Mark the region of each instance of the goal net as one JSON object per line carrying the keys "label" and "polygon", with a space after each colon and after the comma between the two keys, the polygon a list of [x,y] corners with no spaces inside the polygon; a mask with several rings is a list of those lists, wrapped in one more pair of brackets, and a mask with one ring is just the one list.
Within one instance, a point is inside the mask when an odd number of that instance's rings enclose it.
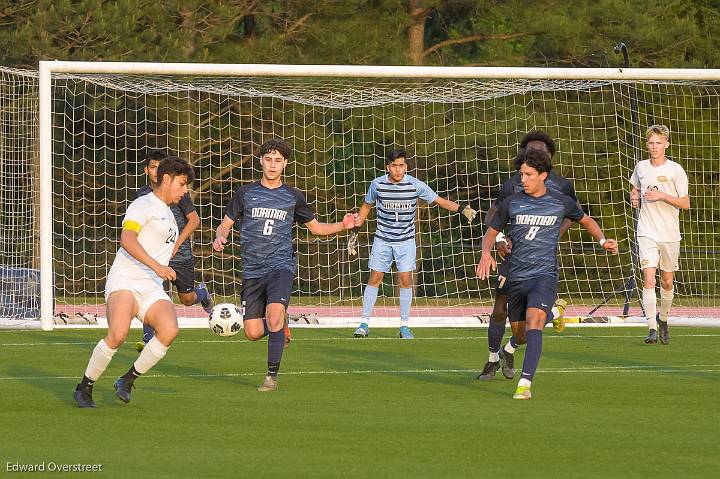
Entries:
{"label": "goal net", "polygon": [[[471,225],[438,206],[424,205],[417,212],[417,265],[411,321],[432,317],[449,326],[490,311],[494,282],[476,279],[475,267],[480,257],[483,218],[503,181],[511,176],[519,142],[528,130],[542,129],[556,139],[558,150],[553,162],[559,172],[573,181],[583,208],[600,223],[607,235],[620,241],[620,255],[607,255],[577,225],[562,240],[559,253],[560,293],[576,314],[584,314],[603,303],[597,314],[621,314],[627,294],[634,293],[630,313],[641,315],[636,290],[640,279],[632,250],[636,244],[628,181],[636,161],[646,158],[644,130],[653,123],[667,124],[672,132],[669,156],[687,169],[692,209],[681,214],[683,238],[673,316],[719,317],[718,280],[720,148],[720,83],[707,81],[659,81],[291,77],[82,74],[52,74],[52,273],[55,311],[104,314],[103,284],[118,247],[122,215],[144,183],[143,158],[146,149],[159,147],[193,163],[197,176],[191,194],[202,223],[192,238],[197,271],[217,300],[239,301],[241,259],[236,236],[221,255],[212,251],[213,234],[236,187],[260,177],[258,145],[275,136],[288,139],[294,154],[285,171],[285,182],[304,191],[320,222],[332,222],[359,208],[372,179],[384,173],[384,157],[390,149],[404,148],[409,152],[410,174],[428,183],[439,195],[478,208],[481,216]],[[22,279],[2,281],[3,308],[14,286],[37,281],[37,92],[36,73],[2,70],[0,89],[2,137],[2,175],[3,241],[0,259],[2,271],[24,270]],[[361,231],[359,256],[348,256],[345,236],[316,238],[303,227],[296,228],[297,273],[291,313],[356,320],[359,316],[376,216],[373,212]],[[398,318],[396,280],[386,274],[374,315]],[[204,317],[200,307],[179,308],[180,316]],[[29,317],[3,310],[1,316]],[[37,310],[37,301],[25,307]]]}

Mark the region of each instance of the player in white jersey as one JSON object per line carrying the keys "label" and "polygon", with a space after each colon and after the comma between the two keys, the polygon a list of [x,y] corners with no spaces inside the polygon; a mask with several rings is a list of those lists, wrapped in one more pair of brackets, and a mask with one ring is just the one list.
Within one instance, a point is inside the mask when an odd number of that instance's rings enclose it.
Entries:
{"label": "player in white jersey", "polygon": [[188,185],[195,177],[192,168],[186,161],[176,157],[167,157],[158,168],[158,186],[154,191],[133,201],[128,208],[122,223],[120,247],[108,274],[105,293],[108,328],[107,336],[100,340],[94,349],[83,377],[73,394],[77,405],[82,408],[95,408],[92,396],[93,385],[106,369],[116,351],[125,340],[133,317],[137,317],[155,330],[156,334],[148,343],[130,369],[115,382],[116,396],[125,403],[130,402],[130,393],[136,378],[145,373],[163,358],[178,332],[177,320],[174,305],[162,287],[163,281],[176,279],[176,272],[168,266],[178,237],[178,226],[169,205],[177,203],[187,193]]}
{"label": "player in white jersey", "polygon": [[[370,276],[364,292],[363,300],[362,321],[354,333],[354,337],[366,337],[369,333],[369,321],[384,274],[390,272],[393,261],[397,268],[400,298],[400,314],[401,324],[399,336],[404,339],[413,339],[413,334],[409,327],[409,317],[412,298],[412,273],[416,266],[416,251],[414,222],[418,198],[459,214],[470,222],[476,217],[476,211],[467,205],[462,205],[438,196],[427,184],[407,174],[407,152],[401,148],[389,152],[385,163],[388,174],[377,178],[372,181],[355,222],[356,228],[360,227],[366,219],[373,204],[377,207],[377,225],[369,262]],[[349,244],[349,250],[353,251],[354,247]]]}
{"label": "player in white jersey", "polygon": [[[647,146],[650,158],[642,161],[638,162],[630,179],[632,185],[631,196],[632,207],[640,209],[636,234],[637,238],[640,264],[643,274],[643,286],[642,301],[646,316],[649,331],[645,341],[649,344],[656,343],[659,335],[662,344],[669,344],[669,333],[667,321],[674,294],[673,282],[675,273],[679,268],[678,263],[681,237],[679,223],[679,209],[690,209],[690,201],[688,193],[688,177],[682,166],[666,157],[665,153],[669,145],[669,128],[663,125],[654,125],[647,129]],[[656,284],[656,270],[660,268],[660,308],[656,315],[657,308],[655,288]]]}

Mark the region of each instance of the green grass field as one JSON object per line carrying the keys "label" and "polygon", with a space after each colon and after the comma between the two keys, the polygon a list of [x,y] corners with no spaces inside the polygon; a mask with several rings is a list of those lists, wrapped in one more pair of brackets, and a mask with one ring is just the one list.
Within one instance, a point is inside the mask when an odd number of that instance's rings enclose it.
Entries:
{"label": "green grass field", "polygon": [[[222,340],[203,330],[184,330],[163,361],[138,382],[130,405],[115,400],[112,381],[129,367],[137,355],[131,344],[140,333],[135,329],[95,388],[96,410],[78,410],[71,396],[93,347],[104,331],[0,331],[0,477],[34,476],[7,472],[7,463],[103,464],[103,477],[513,477],[531,478],[592,477],[716,477],[720,461],[720,443],[718,439],[720,383],[720,329],[673,328],[670,346],[642,344],[643,328],[568,328],[564,334],[545,332],[543,356],[534,383],[532,401],[511,400],[516,383],[499,377],[493,382],[481,383],[474,378],[486,359],[486,329],[415,329],[417,340],[400,342],[392,329],[374,329],[369,339],[352,339],[349,330],[294,330],[294,341],[284,356],[278,392],[257,393],[264,372],[266,345],[238,339]],[[52,477],[75,477],[80,474],[56,474]]]}

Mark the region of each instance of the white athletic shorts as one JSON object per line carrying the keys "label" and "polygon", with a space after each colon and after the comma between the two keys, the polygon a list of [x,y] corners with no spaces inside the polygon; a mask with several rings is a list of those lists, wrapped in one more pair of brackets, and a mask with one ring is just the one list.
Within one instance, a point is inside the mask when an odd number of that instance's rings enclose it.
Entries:
{"label": "white athletic shorts", "polygon": [[638,239],[638,245],[640,264],[642,269],[649,268],[658,268],[663,271],[668,272],[676,272],[679,268],[679,262],[680,242],[657,242],[648,237],[640,236]]}
{"label": "white athletic shorts", "polygon": [[105,296],[106,302],[112,292],[123,290],[131,291],[138,304],[138,319],[144,322],[144,317],[149,308],[157,301],[166,300],[172,302],[170,298],[164,290],[162,284],[148,278],[142,279],[129,279],[124,276],[111,273],[108,277],[105,290]]}
{"label": "white athletic shorts", "polygon": [[397,272],[408,272],[416,270],[416,248],[415,239],[410,239],[399,243],[387,242],[375,237],[371,250],[369,264],[370,269],[376,271],[386,273],[390,272],[392,264],[395,261]]}

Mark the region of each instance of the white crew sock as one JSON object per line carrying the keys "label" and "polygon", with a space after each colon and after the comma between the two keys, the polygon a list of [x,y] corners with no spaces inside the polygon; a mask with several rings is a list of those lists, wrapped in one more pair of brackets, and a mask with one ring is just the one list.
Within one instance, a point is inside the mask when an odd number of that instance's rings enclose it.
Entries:
{"label": "white crew sock", "polygon": [[674,288],[667,291],[661,287],[660,292],[660,302],[659,315],[661,320],[667,321],[669,312],[671,308],[674,296]]}
{"label": "white crew sock", "polygon": [[647,320],[648,329],[653,329],[657,330],[656,311],[656,293],[654,288],[652,289],[643,289],[642,297],[642,301],[646,316]]}
{"label": "white crew sock", "polygon": [[85,376],[94,382],[98,380],[109,364],[117,350],[110,348],[102,338],[95,347],[89,361],[85,372]]}
{"label": "white crew sock", "polygon": [[147,344],[138,357],[133,366],[138,373],[144,374],[160,361],[166,354],[168,347],[165,346],[154,336]]}

